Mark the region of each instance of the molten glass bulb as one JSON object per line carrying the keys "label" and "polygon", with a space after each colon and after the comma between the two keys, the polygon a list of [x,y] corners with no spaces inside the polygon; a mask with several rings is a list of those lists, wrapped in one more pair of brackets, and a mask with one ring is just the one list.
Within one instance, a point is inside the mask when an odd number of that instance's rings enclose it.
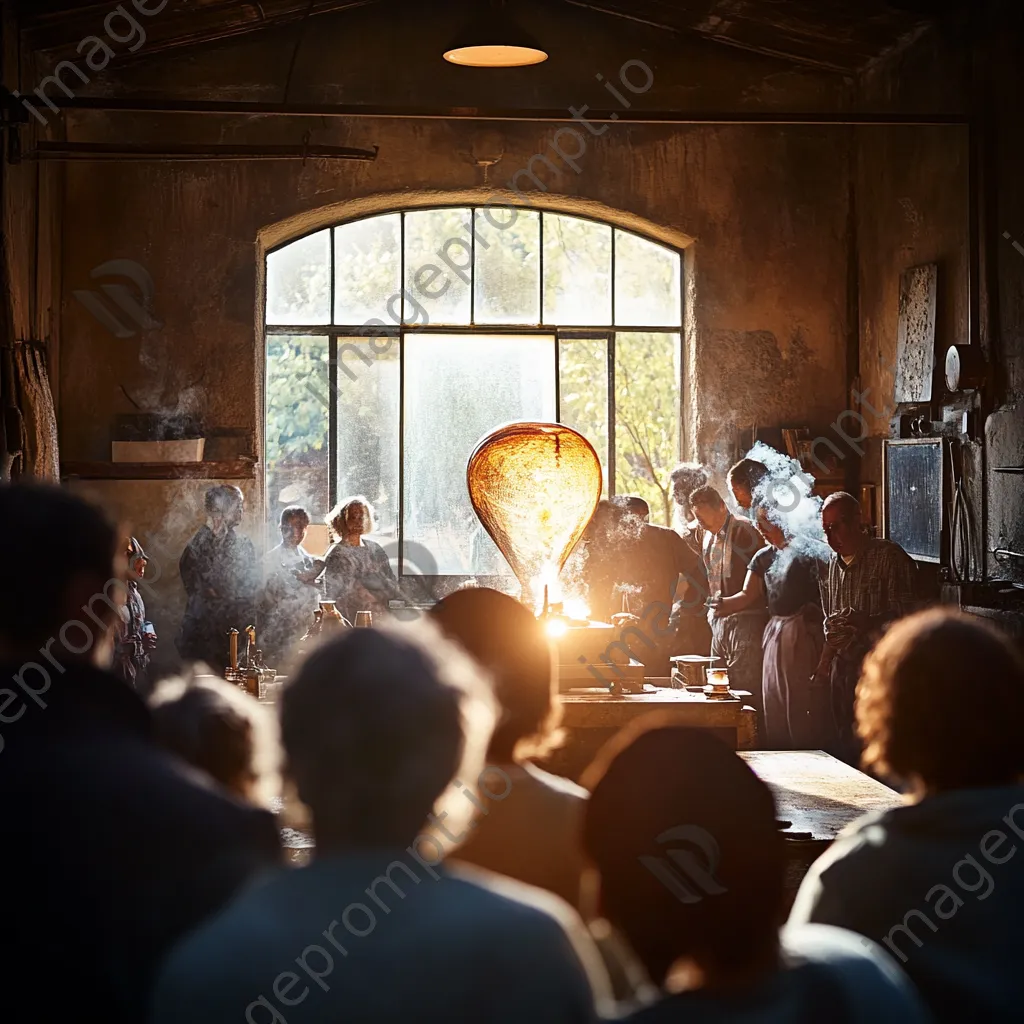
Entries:
{"label": "molten glass bulb", "polygon": [[478,518],[508,562],[523,588],[524,598],[538,600],[537,589],[555,585],[560,570],[591,519],[602,492],[602,472],[599,457],[591,444],[579,433],[563,425],[551,423],[519,422],[503,426],[482,439],[468,460],[467,479],[470,498]]}

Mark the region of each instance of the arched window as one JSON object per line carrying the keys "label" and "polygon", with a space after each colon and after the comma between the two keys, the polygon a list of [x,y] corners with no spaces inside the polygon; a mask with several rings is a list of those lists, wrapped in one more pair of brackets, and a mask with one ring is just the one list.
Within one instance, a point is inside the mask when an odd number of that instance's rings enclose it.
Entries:
{"label": "arched window", "polygon": [[[302,503],[319,518],[338,497],[366,495],[378,512],[377,534],[416,563],[405,570],[457,576],[506,574],[509,570],[471,511],[465,484],[465,464],[478,439],[503,422],[522,419],[564,422],[585,434],[602,457],[607,493],[636,493],[650,501],[653,522],[668,522],[668,473],[679,456],[682,289],[680,252],[596,220],[525,208],[459,206],[394,212],[352,221],[305,236],[269,253],[266,270],[266,474],[268,513],[273,520],[287,504]],[[422,566],[424,548],[437,566]]]}

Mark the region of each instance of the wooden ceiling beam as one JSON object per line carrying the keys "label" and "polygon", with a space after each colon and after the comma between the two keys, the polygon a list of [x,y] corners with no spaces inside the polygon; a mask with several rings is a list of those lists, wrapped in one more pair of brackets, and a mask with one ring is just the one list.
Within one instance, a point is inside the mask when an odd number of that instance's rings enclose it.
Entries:
{"label": "wooden ceiling beam", "polygon": [[[148,18],[138,17],[146,32],[146,44],[134,54],[119,54],[119,58],[142,58],[169,50],[227,39],[325,14],[366,6],[380,0],[314,0],[311,6],[309,0],[261,0],[257,3],[240,3],[236,0],[206,0],[197,6],[180,0],[172,0],[166,9]],[[104,36],[104,19],[112,8],[108,3],[92,4],[64,12],[52,10],[22,18],[22,40],[27,49],[39,53],[47,60],[75,59],[79,44],[86,36]]]}

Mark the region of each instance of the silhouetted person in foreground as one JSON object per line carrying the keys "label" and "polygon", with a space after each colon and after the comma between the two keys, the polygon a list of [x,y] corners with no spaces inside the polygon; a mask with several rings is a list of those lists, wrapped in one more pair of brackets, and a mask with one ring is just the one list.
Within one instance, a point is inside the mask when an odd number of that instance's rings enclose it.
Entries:
{"label": "silhouetted person in foreground", "polygon": [[587,792],[572,782],[539,769],[531,758],[542,757],[561,743],[558,725],[562,717],[551,648],[543,627],[534,614],[516,599],[488,588],[467,588],[447,596],[430,611],[431,618],[492,675],[500,715],[487,752],[487,764],[499,767],[511,780],[509,793],[500,801],[483,799],[487,808],[456,853],[458,858],[555,893],[574,905],[578,905],[582,858],[578,838]]}
{"label": "silhouetted person in foreground", "polygon": [[263,705],[239,687],[214,676],[195,675],[166,679],[159,684],[149,701],[154,721],[156,736],[161,745],[214,780],[239,799],[268,808],[280,794],[280,750],[276,717],[272,708]]}
{"label": "silhouetted person in foreground", "polygon": [[[152,741],[150,715],[139,697],[106,669],[112,658],[113,631],[126,590],[125,543],[98,509],[56,488],[0,486],[0,560],[6,575],[0,593],[0,678],[0,869],[7,881],[2,908],[8,936],[1,959],[6,983],[0,1008],[4,1022],[68,1022],[87,1014],[108,1022],[143,1022],[157,964],[173,942],[226,902],[244,884],[279,858],[279,841],[272,815],[246,807],[211,787]],[[39,572],[38,555],[61,536],[61,556]]]}
{"label": "silhouetted person in foreground", "polygon": [[237,487],[222,485],[208,489],[205,498],[206,522],[189,541],[180,559],[179,571],[188,598],[177,643],[178,651],[185,660],[203,662],[216,671],[221,671],[227,666],[229,649],[227,633],[232,627],[241,631],[256,621],[256,602],[259,583],[259,573],[252,541],[235,531],[242,520],[243,494]]}
{"label": "silhouetted person in foreground", "polygon": [[478,789],[503,798],[511,781],[500,769],[482,767],[494,717],[489,692],[477,666],[427,623],[345,631],[314,649],[282,696],[282,737],[298,796],[311,811],[317,846],[310,866],[286,870],[247,894],[187,939],[167,961],[154,1003],[154,1024],[219,1024],[245,1017],[253,1024],[337,1024],[340,1020],[384,1024],[475,1022],[554,1024],[592,1021],[596,990],[606,983],[595,950],[571,908],[550,895],[501,877],[442,865],[443,850],[428,830],[466,831]]}
{"label": "silhouetted person in foreground", "polygon": [[[1024,715],[1024,660],[1009,640],[983,621],[949,610],[934,609],[895,623],[867,657],[857,692],[856,715],[866,766],[901,781],[907,789],[907,805],[856,821],[813,866],[798,894],[791,920],[842,925],[883,944],[898,958],[942,1024],[990,1024],[1021,1019],[1024,996],[1024,750],[1020,738]],[[965,705],[965,684],[977,697]]]}
{"label": "silhouetted person in foreground", "polygon": [[583,846],[595,869],[598,908],[632,945],[662,997],[629,1019],[646,1024],[926,1024],[929,1019],[910,983],[881,949],[843,929],[820,926],[778,930],[783,915],[785,858],[771,793],[739,757],[707,731],[665,724],[669,719],[657,715],[652,726],[637,722],[610,741],[583,778],[592,791],[585,814]]}

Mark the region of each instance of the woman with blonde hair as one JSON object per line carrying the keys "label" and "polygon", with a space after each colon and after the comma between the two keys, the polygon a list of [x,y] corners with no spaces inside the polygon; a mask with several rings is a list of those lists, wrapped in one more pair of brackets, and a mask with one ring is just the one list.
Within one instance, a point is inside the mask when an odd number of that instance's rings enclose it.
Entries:
{"label": "woman with blonde hair", "polygon": [[365,537],[374,530],[374,510],[365,497],[355,496],[337,505],[326,517],[326,523],[331,529],[336,541],[325,555],[325,589],[327,598],[336,602],[337,609],[345,619],[354,623],[358,611],[367,611],[379,615],[387,612],[389,600],[402,597],[386,552],[379,544]]}

